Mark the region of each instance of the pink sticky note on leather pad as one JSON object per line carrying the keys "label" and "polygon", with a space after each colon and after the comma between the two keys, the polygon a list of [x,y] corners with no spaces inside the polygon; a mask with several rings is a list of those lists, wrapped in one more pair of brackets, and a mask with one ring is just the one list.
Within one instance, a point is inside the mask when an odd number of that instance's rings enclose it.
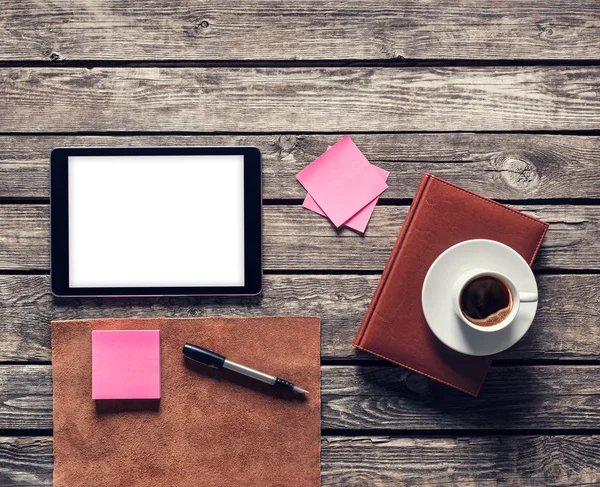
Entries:
{"label": "pink sticky note on leather pad", "polygon": [[342,225],[381,194],[388,186],[375,169],[363,155],[350,138],[346,136],[299,173],[296,177],[336,227]]}
{"label": "pink sticky note on leather pad", "polygon": [[92,332],[92,399],[160,399],[160,332],[156,330],[97,330]]}
{"label": "pink sticky note on leather pad", "polygon": [[[364,233],[377,203],[380,196],[378,196],[348,220],[343,225],[351,228],[359,232]],[[325,213],[318,205],[312,196],[308,192],[303,203],[303,207],[308,209],[322,216],[327,217]],[[373,166],[377,171],[383,181],[387,181],[390,172],[376,166]]]}

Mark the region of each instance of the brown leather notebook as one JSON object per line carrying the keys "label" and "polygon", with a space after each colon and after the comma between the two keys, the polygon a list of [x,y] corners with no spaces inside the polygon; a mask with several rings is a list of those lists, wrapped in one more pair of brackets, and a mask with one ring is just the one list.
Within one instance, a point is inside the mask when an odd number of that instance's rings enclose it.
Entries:
{"label": "brown leather notebook", "polygon": [[[320,326],[318,318],[266,317],[262,318],[110,319],[52,322],[52,343],[54,411],[54,487],[88,487],[241,486],[271,487],[287,485],[320,486]],[[91,385],[91,330],[136,329],[161,330],[161,400],[115,400],[93,401]],[[224,354],[231,360],[286,379],[309,391],[307,400],[223,369],[213,369],[184,361],[181,348],[186,341]]]}
{"label": "brown leather notebook", "polygon": [[424,174],[403,226],[362,324],[354,340],[354,346],[474,396],[478,394],[491,362],[491,357],[473,357],[456,352],[442,344],[429,329],[421,307],[421,293],[424,280],[429,268],[438,256],[448,248],[462,241],[473,239],[488,239],[498,241],[514,248],[531,266],[547,230],[548,224],[511,208],[428,174]]}

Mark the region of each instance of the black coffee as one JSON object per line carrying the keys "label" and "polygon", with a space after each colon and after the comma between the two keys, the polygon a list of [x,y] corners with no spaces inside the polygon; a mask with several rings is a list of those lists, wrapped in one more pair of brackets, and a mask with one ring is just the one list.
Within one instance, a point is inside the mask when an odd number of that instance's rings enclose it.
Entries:
{"label": "black coffee", "polygon": [[512,308],[512,295],[509,286],[501,280],[493,276],[481,276],[472,280],[465,285],[460,296],[460,306],[464,316],[471,322],[480,326],[493,326],[503,321],[508,315]]}

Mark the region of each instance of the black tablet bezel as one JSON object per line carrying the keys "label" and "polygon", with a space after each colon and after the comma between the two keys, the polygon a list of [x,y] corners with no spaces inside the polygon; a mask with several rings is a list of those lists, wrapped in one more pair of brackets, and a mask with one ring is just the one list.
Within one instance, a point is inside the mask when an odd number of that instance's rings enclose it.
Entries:
{"label": "black tablet bezel", "polygon": [[[126,147],[122,148],[57,148],[52,151],[50,157],[51,267],[51,291],[56,296],[174,296],[197,295],[256,295],[262,293],[262,165],[260,149],[254,147]],[[68,156],[136,156],[138,155],[154,156],[167,155],[244,155],[244,219],[245,285],[238,287],[69,287],[68,171]]]}

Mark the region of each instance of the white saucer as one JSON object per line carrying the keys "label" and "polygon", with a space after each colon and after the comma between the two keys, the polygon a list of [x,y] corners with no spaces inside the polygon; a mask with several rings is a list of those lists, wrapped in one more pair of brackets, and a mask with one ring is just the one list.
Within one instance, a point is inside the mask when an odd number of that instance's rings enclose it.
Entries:
{"label": "white saucer", "polygon": [[455,279],[463,273],[473,269],[480,268],[501,273],[510,278],[521,292],[537,292],[537,286],[532,270],[525,260],[513,249],[496,241],[480,239],[461,242],[446,250],[434,261],[425,278],[422,291],[422,305],[426,320],[430,328],[437,338],[450,348],[465,354],[479,356],[496,354],[509,348],[522,338],[532,324],[537,308],[537,302],[521,302],[519,311],[512,323],[502,330],[492,333],[478,332],[461,321],[454,311],[451,295],[452,285]]}

